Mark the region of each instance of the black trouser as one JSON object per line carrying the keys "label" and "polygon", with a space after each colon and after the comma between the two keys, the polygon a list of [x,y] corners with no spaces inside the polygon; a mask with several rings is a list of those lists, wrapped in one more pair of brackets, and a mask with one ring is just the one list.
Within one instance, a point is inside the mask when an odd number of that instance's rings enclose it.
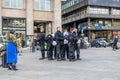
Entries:
{"label": "black trouser", "polygon": [[75,48],[77,59],[80,59],[80,47],[79,49],[78,44],[75,44]]}
{"label": "black trouser", "polygon": [[71,61],[75,59],[75,52],[74,54],[75,48],[73,44],[69,44],[68,47],[69,45],[69,60]]}
{"label": "black trouser", "polygon": [[114,43],[113,46],[113,50],[117,49],[117,43]]}
{"label": "black trouser", "polygon": [[49,61],[50,60],[53,59],[53,47],[51,43],[47,43],[47,48],[48,52],[47,50],[48,56]]}
{"label": "black trouser", "polygon": [[56,46],[56,59],[58,60],[62,60],[63,47],[63,45],[62,45],[58,42]]}
{"label": "black trouser", "polygon": [[54,59],[56,59],[56,53],[57,55],[56,51],[57,53],[56,48],[56,47],[55,45],[53,50],[54,52]]}
{"label": "black trouser", "polygon": [[8,69],[12,69],[15,70],[16,68],[16,63],[8,63]]}
{"label": "black trouser", "polygon": [[40,46],[41,50],[40,48],[41,52],[41,58],[43,58],[44,60],[45,56],[45,51],[44,44],[43,42]]}
{"label": "black trouser", "polygon": [[68,60],[69,58],[69,49],[68,44],[64,44],[63,47],[63,52],[62,57],[64,60],[66,55]]}

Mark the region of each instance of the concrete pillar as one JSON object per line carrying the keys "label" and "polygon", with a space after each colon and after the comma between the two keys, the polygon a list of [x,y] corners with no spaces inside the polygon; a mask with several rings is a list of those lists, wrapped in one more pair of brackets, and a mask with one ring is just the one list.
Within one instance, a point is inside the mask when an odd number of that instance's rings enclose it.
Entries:
{"label": "concrete pillar", "polygon": [[110,26],[114,27],[114,19],[112,19],[112,25]]}
{"label": "concrete pillar", "polygon": [[56,32],[56,28],[59,26],[60,26],[62,31],[62,27],[61,24],[62,26],[61,21],[61,0],[54,0],[53,3],[54,3],[54,7],[53,11],[54,11],[53,17],[54,21],[53,19],[53,24],[52,31],[53,33]]}
{"label": "concrete pillar", "polygon": [[2,34],[2,0],[0,0],[0,34]]}
{"label": "concrete pillar", "polygon": [[91,35],[90,24],[90,18],[88,18],[88,40],[90,43],[91,39]]}
{"label": "concrete pillar", "polygon": [[50,22],[48,23],[46,23],[46,34],[50,34],[48,33],[53,31],[51,31],[52,29],[52,23]]}
{"label": "concrete pillar", "polygon": [[76,26],[76,22],[74,22],[74,26],[73,24],[74,28],[78,28]]}
{"label": "concrete pillar", "polygon": [[88,6],[87,9],[86,14],[89,14],[90,12],[90,6]]}
{"label": "concrete pillar", "polygon": [[110,15],[113,15],[113,9],[112,7],[109,11]]}
{"label": "concrete pillar", "polygon": [[34,8],[33,4],[34,2],[33,1],[35,0],[26,0],[26,19],[27,17],[26,21],[27,29],[26,27],[27,31],[27,34],[25,35],[29,35],[27,36],[32,35],[34,34],[34,29],[33,25],[34,27],[33,21],[34,23],[33,18],[33,6]]}

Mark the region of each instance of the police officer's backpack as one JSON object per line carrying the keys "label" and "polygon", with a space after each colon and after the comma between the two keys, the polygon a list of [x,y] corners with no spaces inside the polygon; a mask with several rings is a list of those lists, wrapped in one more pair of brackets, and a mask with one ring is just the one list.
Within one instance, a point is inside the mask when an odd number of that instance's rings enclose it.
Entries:
{"label": "police officer's backpack", "polygon": [[69,33],[68,40],[70,41],[74,41],[74,35],[71,33]]}

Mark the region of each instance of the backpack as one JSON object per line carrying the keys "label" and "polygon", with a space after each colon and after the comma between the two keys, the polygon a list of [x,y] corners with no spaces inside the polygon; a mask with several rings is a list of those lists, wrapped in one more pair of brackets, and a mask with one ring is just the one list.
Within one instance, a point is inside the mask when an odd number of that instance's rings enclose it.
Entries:
{"label": "backpack", "polygon": [[71,33],[69,33],[68,40],[70,42],[74,42],[74,35]]}

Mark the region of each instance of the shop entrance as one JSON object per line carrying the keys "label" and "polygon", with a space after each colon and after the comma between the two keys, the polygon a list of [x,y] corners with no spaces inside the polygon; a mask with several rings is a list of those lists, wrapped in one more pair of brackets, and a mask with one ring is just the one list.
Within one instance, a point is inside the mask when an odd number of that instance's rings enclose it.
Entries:
{"label": "shop entrance", "polygon": [[43,27],[46,33],[46,23],[44,22],[34,22],[34,37],[36,40],[39,36],[41,27],[42,29]]}
{"label": "shop entrance", "polygon": [[43,28],[44,29],[46,34],[49,34],[47,33],[52,32],[52,22],[50,21],[34,21],[34,38],[37,39],[39,37],[40,33],[40,29]]}

